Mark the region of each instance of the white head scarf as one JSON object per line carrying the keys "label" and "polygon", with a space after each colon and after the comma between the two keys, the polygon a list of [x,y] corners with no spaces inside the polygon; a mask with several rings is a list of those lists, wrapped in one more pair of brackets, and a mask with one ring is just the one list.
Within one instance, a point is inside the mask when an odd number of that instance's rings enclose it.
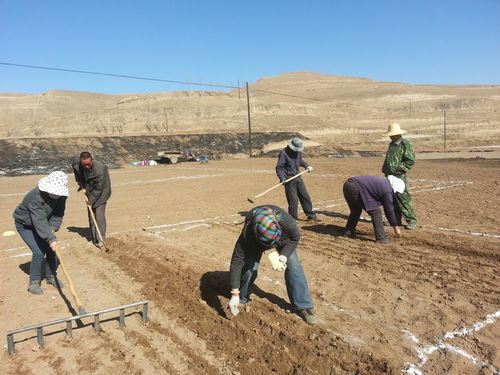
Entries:
{"label": "white head scarf", "polygon": [[400,193],[404,192],[405,188],[405,184],[403,180],[392,175],[390,175],[387,177],[389,181],[394,193]]}
{"label": "white head scarf", "polygon": [[69,192],[67,184],[68,184],[68,177],[64,172],[60,171],[56,171],[51,173],[47,176],[40,179],[38,185],[39,190],[46,192],[50,194],[61,196],[69,196]]}

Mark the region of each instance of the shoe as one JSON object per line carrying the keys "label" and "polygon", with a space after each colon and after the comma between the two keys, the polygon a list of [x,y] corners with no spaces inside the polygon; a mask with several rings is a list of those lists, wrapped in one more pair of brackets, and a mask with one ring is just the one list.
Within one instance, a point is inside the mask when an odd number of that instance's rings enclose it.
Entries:
{"label": "shoe", "polygon": [[306,308],[308,309],[302,309],[297,311],[297,315],[303,319],[307,324],[314,325],[319,323],[319,319],[315,316],[311,310],[311,309]]}
{"label": "shoe", "polygon": [[413,230],[417,228],[417,224],[416,223],[412,223],[407,225],[406,224],[405,229],[409,230]]}
{"label": "shoe", "polygon": [[390,240],[386,237],[382,239],[377,239],[376,242],[378,243],[389,244],[393,242]]}
{"label": "shoe", "polygon": [[63,288],[64,286],[63,282],[59,279],[52,275],[53,276],[50,276],[46,277],[46,280],[47,284],[51,285],[57,288]]}
{"label": "shoe", "polygon": [[313,221],[318,222],[322,221],[321,219],[316,216],[312,216],[314,217],[309,217],[308,216],[307,221]]}
{"label": "shoe", "polygon": [[34,281],[31,281],[29,282],[28,291],[29,292],[36,295],[40,295],[43,294],[43,291],[40,286],[40,281],[38,280]]}
{"label": "shoe", "polygon": [[102,242],[98,242],[100,243],[95,243],[95,246],[100,249],[101,249],[105,248],[105,244]]}
{"label": "shoe", "polygon": [[353,230],[347,230],[341,235],[344,237],[351,238],[355,238],[356,236],[355,231]]}

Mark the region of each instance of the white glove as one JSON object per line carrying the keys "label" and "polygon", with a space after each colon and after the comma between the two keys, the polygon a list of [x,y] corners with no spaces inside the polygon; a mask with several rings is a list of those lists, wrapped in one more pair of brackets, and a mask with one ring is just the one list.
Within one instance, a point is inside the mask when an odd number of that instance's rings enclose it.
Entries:
{"label": "white glove", "polygon": [[57,252],[59,250],[58,243],[57,241],[54,241],[50,243],[49,247],[55,252]]}
{"label": "white glove", "polygon": [[240,298],[239,295],[232,295],[231,298],[229,302],[229,306],[231,313],[235,316],[239,315],[239,311],[238,307],[240,302]]}
{"label": "white glove", "polygon": [[283,271],[286,267],[287,257],[283,255],[279,255],[279,253],[275,250],[274,250],[269,253],[268,258],[274,271]]}
{"label": "white glove", "polygon": [[313,171],[313,167],[312,166],[308,166],[307,169],[310,173],[311,172]]}

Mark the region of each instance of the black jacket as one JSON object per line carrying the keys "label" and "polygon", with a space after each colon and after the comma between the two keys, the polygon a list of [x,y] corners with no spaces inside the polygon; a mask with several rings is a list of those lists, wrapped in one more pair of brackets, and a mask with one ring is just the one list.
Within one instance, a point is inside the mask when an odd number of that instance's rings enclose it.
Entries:
{"label": "black jacket", "polygon": [[87,190],[88,204],[95,208],[107,202],[111,195],[111,185],[108,167],[99,161],[93,160],[91,168],[88,169],[88,176],[86,177],[84,169],[81,166],[79,160],[72,164],[72,167],[78,186]]}
{"label": "black jacket", "polygon": [[309,168],[309,164],[302,160],[302,153],[291,150],[288,146],[282,150],[279,155],[278,160],[276,167],[276,173],[281,183],[282,182],[295,175],[301,172],[299,167]]}
{"label": "black jacket", "polygon": [[51,199],[48,193],[41,191],[36,187],[25,196],[22,202],[18,205],[13,214],[14,220],[27,227],[34,229],[39,236],[49,244],[57,239],[54,233],[58,231],[61,225],[64,214],[67,197],[61,197],[58,199]]}
{"label": "black jacket", "polygon": [[257,252],[261,255],[266,250],[275,247],[281,255],[290,256],[296,249],[300,239],[300,231],[295,219],[287,212],[281,208],[273,205],[264,205],[253,208],[250,212],[255,209],[263,207],[269,207],[275,213],[282,231],[282,236],[276,245],[271,247],[267,247],[259,243],[255,237],[254,228],[255,223],[252,217],[248,217],[235,246],[232,256],[230,266],[230,278],[231,288],[239,288],[242,270],[245,262],[245,254],[248,252]]}

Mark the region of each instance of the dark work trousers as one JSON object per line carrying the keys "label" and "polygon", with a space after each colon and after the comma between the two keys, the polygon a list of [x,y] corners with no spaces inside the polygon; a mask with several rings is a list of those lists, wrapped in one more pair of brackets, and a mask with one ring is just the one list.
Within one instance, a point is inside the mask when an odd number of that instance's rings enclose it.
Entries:
{"label": "dark work trousers", "polygon": [[[346,230],[350,230],[353,234],[356,227],[363,209],[363,204],[359,190],[355,181],[349,179],[344,184],[343,189],[343,193],[350,210],[350,214],[346,226]],[[377,209],[367,212],[370,215],[374,230],[376,240],[381,240],[387,237],[384,229],[382,212],[381,208],[377,208]]]}
{"label": "dark work trousers", "polygon": [[299,200],[304,212],[308,218],[315,218],[316,214],[313,210],[312,203],[311,199],[308,193],[304,183],[301,177],[295,179],[285,184],[285,192],[288,204],[288,213],[296,219],[298,218],[298,203]]}
{"label": "dark work trousers", "polygon": [[[106,239],[106,220],[105,215],[106,203],[98,206],[92,209],[95,218],[101,234],[103,243]],[[91,216],[90,212],[88,212],[89,220],[89,225],[91,233],[93,243],[98,244],[101,240],[97,232],[94,221]]]}

